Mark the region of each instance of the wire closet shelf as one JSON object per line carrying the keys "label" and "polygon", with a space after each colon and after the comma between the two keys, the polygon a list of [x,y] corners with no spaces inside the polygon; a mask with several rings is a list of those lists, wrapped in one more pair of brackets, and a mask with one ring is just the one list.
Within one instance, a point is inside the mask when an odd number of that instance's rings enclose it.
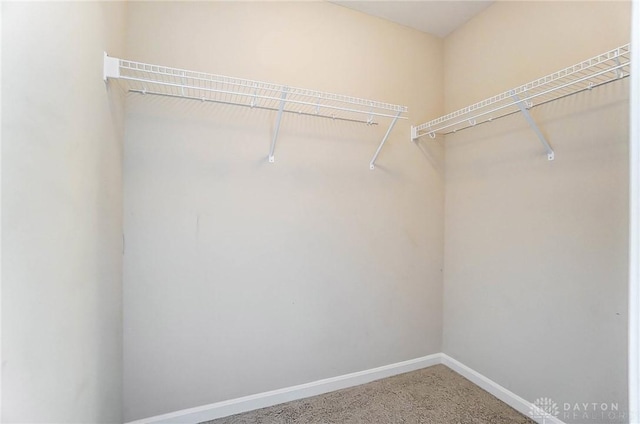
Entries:
{"label": "wire closet shelf", "polygon": [[411,128],[412,141],[415,141],[422,137],[427,136],[434,138],[438,135],[446,135],[516,113],[522,112],[540,139],[547,152],[549,160],[553,160],[554,156],[553,151],[533,121],[528,110],[541,105],[621,79],[629,76],[630,68],[630,46],[627,44],[520,86],[425,123]]}
{"label": "wire closet shelf", "polygon": [[136,93],[163,96],[234,105],[277,112],[275,129],[269,153],[269,161],[274,163],[274,151],[281,120],[283,113],[293,114],[360,123],[368,125],[378,125],[378,120],[382,118],[391,120],[388,130],[370,162],[370,169],[374,169],[376,160],[398,119],[406,119],[407,107],[383,102],[259,81],[250,80],[169,67],[109,57],[105,52],[104,79],[119,79],[125,86],[126,91]]}

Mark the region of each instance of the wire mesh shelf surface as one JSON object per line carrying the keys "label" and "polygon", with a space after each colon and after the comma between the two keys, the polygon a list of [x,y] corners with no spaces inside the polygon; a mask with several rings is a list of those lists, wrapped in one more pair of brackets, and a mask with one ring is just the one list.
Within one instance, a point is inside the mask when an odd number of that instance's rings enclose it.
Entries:
{"label": "wire mesh shelf surface", "polygon": [[382,102],[264,82],[217,75],[119,59],[119,79],[127,82],[127,91],[145,94],[152,94],[229,104],[279,111],[280,104],[284,101],[284,112],[294,113],[360,122],[368,124],[376,124],[375,119],[380,117],[393,118],[406,112],[407,107]]}
{"label": "wire mesh shelf surface", "polygon": [[629,44],[627,44],[525,84],[420,125],[412,127],[412,139],[417,139],[427,135],[433,138],[438,134],[445,135],[521,111],[521,107],[530,108],[605,84],[628,76],[630,71],[630,53]]}

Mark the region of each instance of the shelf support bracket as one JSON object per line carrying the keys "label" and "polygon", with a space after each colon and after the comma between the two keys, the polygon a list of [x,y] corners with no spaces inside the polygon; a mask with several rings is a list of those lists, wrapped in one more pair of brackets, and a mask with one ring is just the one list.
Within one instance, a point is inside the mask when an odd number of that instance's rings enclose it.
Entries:
{"label": "shelf support bracket", "polygon": [[108,78],[120,78],[120,59],[111,57],[104,51],[104,57],[103,78],[106,83]]}
{"label": "shelf support bracket", "polygon": [[411,140],[412,142],[416,142],[418,139],[417,131],[417,127],[412,125],[411,128]]}
{"label": "shelf support bracket", "polygon": [[618,77],[619,78],[623,78],[624,76],[623,70],[620,68],[621,62],[620,64],[620,59],[618,54],[616,51],[616,55],[614,59],[614,60],[617,66],[616,73]]}
{"label": "shelf support bracket", "polygon": [[396,115],[393,119],[389,127],[388,128],[386,133],[378,147],[371,161],[369,166],[370,170],[375,170],[375,163],[381,151],[391,132],[397,122],[399,118],[403,111],[398,111]]}
{"label": "shelf support bracket", "polygon": [[280,125],[284,108],[288,91],[288,87],[284,87],[282,91],[281,100],[278,111],[276,122],[275,130],[270,149],[269,154],[269,162],[272,163],[274,162],[274,155],[275,147],[280,127]]}
{"label": "shelf support bracket", "polygon": [[530,126],[539,139],[546,151],[549,162],[550,161],[554,160],[554,152],[552,148],[541,131],[532,117],[525,103],[521,101],[517,94],[513,94],[512,97],[516,102],[516,104],[520,110]]}

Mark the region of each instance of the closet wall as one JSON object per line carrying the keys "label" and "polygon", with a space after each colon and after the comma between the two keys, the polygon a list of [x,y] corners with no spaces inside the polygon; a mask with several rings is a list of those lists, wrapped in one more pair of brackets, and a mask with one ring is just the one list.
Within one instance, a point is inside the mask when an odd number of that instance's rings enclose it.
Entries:
{"label": "closet wall", "polygon": [[[549,162],[540,143],[521,115],[515,115],[446,137],[446,169],[444,321],[444,352],[532,402],[541,397],[551,398],[563,408],[565,403],[586,402],[615,402],[625,411],[627,377],[626,372],[628,200],[628,79],[532,109],[532,114],[555,150],[555,161]],[[449,112],[629,42],[630,2],[498,2],[445,39],[445,97]],[[566,422],[578,422],[562,410],[559,418]]]}
{"label": "closet wall", "polygon": [[[443,190],[442,145],[425,140],[418,150],[410,141],[409,121],[398,123],[372,172],[367,166],[390,121],[382,119],[377,127],[285,114],[272,165],[267,159],[276,113],[221,105],[137,95],[129,95],[125,141],[125,237],[124,292],[125,420],[132,420],[398,362],[441,351],[443,228]],[[245,3],[131,2],[128,17],[127,57],[134,60],[280,83],[407,105],[413,120],[442,113],[442,41],[434,37],[325,2],[297,3]]]}
{"label": "closet wall", "polygon": [[2,2],[2,9],[2,408],[2,422],[20,423],[121,422],[122,326],[122,152],[124,99],[112,90],[108,92],[102,79],[103,50],[119,55],[124,54],[126,4],[121,2],[51,3]]}

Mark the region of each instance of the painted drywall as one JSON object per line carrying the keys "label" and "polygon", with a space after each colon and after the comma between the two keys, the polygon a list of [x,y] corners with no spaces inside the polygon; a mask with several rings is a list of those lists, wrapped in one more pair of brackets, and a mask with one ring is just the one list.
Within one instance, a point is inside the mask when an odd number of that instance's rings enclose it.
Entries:
{"label": "painted drywall", "polygon": [[[560,418],[567,423],[588,422],[627,422],[621,414],[600,416],[602,406],[574,409],[574,403],[617,403],[623,416],[627,409],[627,360],[628,146],[628,79],[532,109],[532,114],[555,150],[555,161],[547,161],[544,150],[522,116],[516,115],[446,137],[445,265],[443,351],[527,400],[550,398],[560,406]],[[448,112],[629,42],[630,4],[623,2],[497,2],[445,40],[445,96]],[[578,415],[566,415],[565,403]]]}
{"label": "painted drywall", "polygon": [[126,4],[93,2],[37,3],[2,2],[2,252],[2,423],[76,423],[121,422],[122,372],[122,145],[123,134],[124,98],[116,92],[108,92],[102,79],[103,51],[123,54]]}
{"label": "painted drywall", "polygon": [[[629,149],[630,163],[630,194],[629,209],[630,213],[629,234],[629,326],[628,331],[629,361],[629,409],[631,417],[640,418],[640,74],[637,63],[632,65],[630,88],[630,145]],[[635,57],[640,56],[640,1],[632,1],[631,55]]]}
{"label": "painted drywall", "polygon": [[[276,113],[237,107],[130,94],[127,101],[124,178],[125,182],[124,344],[125,420],[132,420],[363,370],[441,351],[443,210],[442,146],[437,142],[411,143],[409,121],[398,123],[372,172],[368,164],[389,123],[388,119],[373,127],[293,115],[284,116],[272,165],[267,158]],[[137,2],[129,4],[127,55],[132,60],[304,87],[407,105],[416,120],[442,113],[442,41],[432,36],[325,2],[292,3],[276,2],[231,3]]]}

